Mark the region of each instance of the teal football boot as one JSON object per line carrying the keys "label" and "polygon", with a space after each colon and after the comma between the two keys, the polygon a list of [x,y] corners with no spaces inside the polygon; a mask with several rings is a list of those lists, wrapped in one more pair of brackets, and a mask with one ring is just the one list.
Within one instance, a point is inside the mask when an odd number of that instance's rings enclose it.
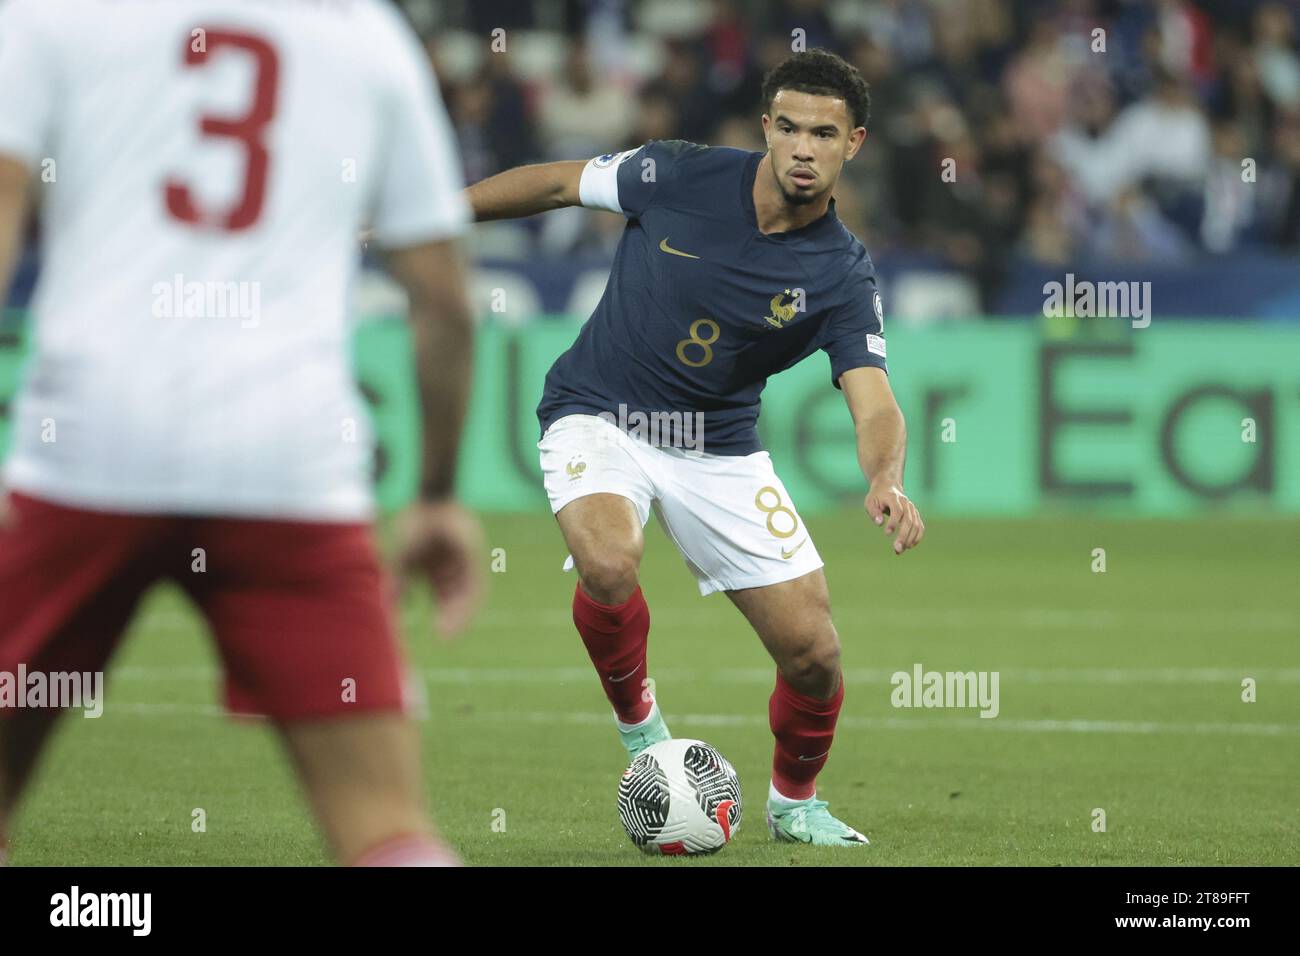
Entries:
{"label": "teal football boot", "polygon": [[823,846],[864,846],[870,843],[865,836],[831,815],[826,801],[818,800],[815,796],[806,800],[792,803],[779,802],[769,799],[767,806],[767,820],[770,833],[776,840]]}
{"label": "teal football boot", "polygon": [[671,734],[660,712],[657,702],[654,702],[647,718],[639,724],[627,725],[616,719],[616,723],[622,743],[629,755],[630,759],[634,759],[645,750],[656,743],[672,739]]}

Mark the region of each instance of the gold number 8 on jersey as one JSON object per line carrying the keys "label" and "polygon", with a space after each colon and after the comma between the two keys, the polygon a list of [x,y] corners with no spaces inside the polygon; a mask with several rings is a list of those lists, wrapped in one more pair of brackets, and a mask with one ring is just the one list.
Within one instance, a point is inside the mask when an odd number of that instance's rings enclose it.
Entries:
{"label": "gold number 8 on jersey", "polygon": [[[691,367],[701,367],[710,363],[713,358],[712,343],[716,342],[720,335],[720,326],[713,320],[705,318],[694,321],[690,327],[690,337],[679,341],[676,346],[676,356],[684,364]],[[685,352],[688,345],[696,345],[701,347],[703,356],[697,361],[690,359]],[[711,330],[711,337],[706,339],[701,337],[699,331],[701,327]]]}
{"label": "gold number 8 on jersey", "polygon": [[[767,515],[766,526],[770,534],[780,539],[792,537],[798,530],[799,522],[794,512],[783,504],[780,493],[772,486],[765,486],[757,492],[755,499],[755,505],[759,510]],[[792,526],[786,531],[778,530],[774,524],[774,517],[778,514],[783,514],[789,516]],[[769,506],[764,504],[763,495],[769,492],[775,499],[775,504]]]}

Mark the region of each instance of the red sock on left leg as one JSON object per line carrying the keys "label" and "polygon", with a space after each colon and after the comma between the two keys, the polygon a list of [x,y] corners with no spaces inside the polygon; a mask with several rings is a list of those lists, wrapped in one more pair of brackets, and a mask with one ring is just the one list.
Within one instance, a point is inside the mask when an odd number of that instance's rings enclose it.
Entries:
{"label": "red sock on left leg", "polygon": [[634,724],[645,720],[654,706],[645,693],[648,635],[650,623],[649,611],[640,587],[625,601],[618,605],[605,605],[595,601],[578,585],[575,590],[573,605],[573,620],[601,680],[602,686],[619,720],[626,724]]}
{"label": "red sock on left leg", "polygon": [[776,685],[769,702],[769,723],[776,742],[773,763],[772,782],[781,795],[793,800],[807,799],[814,795],[816,777],[827,761],[844,695],[843,678],[834,696],[825,701],[797,692],[778,671]]}

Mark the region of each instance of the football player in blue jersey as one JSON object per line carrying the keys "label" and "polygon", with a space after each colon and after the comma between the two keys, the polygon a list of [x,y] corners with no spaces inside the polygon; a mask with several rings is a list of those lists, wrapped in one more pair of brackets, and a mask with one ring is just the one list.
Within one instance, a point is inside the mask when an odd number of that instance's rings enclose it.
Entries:
{"label": "football player in blue jersey", "polygon": [[862,846],[867,838],[833,816],[816,794],[816,777],[827,760],[843,698],[840,652],[820,556],[757,435],[760,395],[767,379],[820,350],[829,356],[832,385],[842,390],[855,426],[868,519],[885,531],[900,555],[922,540],[924,523],[903,490],[906,426],[888,382],[882,306],[870,257],[836,215],[833,192],[843,165],[864,144],[869,108],[868,86],[854,68],[832,53],[816,50],[791,56],[768,75],[763,86],[765,153],[663,140],[584,162],[561,162],[516,168],[473,185],[467,193],[477,220],[520,217],[575,204],[628,217],[603,298],[573,344],[551,367],[538,411],[546,490],[578,574],[572,615],[615,712],[621,739],[631,756],[671,736],[645,679],[649,611],[638,580],[645,524],[652,510],[695,574],[702,595],[723,590],[749,621],[778,666],[768,717],[776,743],[766,813],[776,839],[823,845]]}

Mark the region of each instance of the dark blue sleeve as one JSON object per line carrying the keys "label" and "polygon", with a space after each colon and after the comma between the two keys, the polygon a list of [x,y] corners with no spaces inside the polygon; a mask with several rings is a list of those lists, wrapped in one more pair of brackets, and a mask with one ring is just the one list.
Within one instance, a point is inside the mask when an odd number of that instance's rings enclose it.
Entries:
{"label": "dark blue sleeve", "polygon": [[820,346],[830,358],[832,383],[839,389],[839,377],[849,369],[861,367],[876,367],[888,373],[885,343],[883,335],[883,307],[874,276],[866,274],[853,276],[849,281],[844,300],[837,310],[828,320],[824,329]]}
{"label": "dark blue sleeve", "polygon": [[653,205],[662,204],[672,196],[679,166],[704,147],[681,140],[656,141],[652,140],[620,163],[617,169],[619,203],[627,216],[636,217]]}

